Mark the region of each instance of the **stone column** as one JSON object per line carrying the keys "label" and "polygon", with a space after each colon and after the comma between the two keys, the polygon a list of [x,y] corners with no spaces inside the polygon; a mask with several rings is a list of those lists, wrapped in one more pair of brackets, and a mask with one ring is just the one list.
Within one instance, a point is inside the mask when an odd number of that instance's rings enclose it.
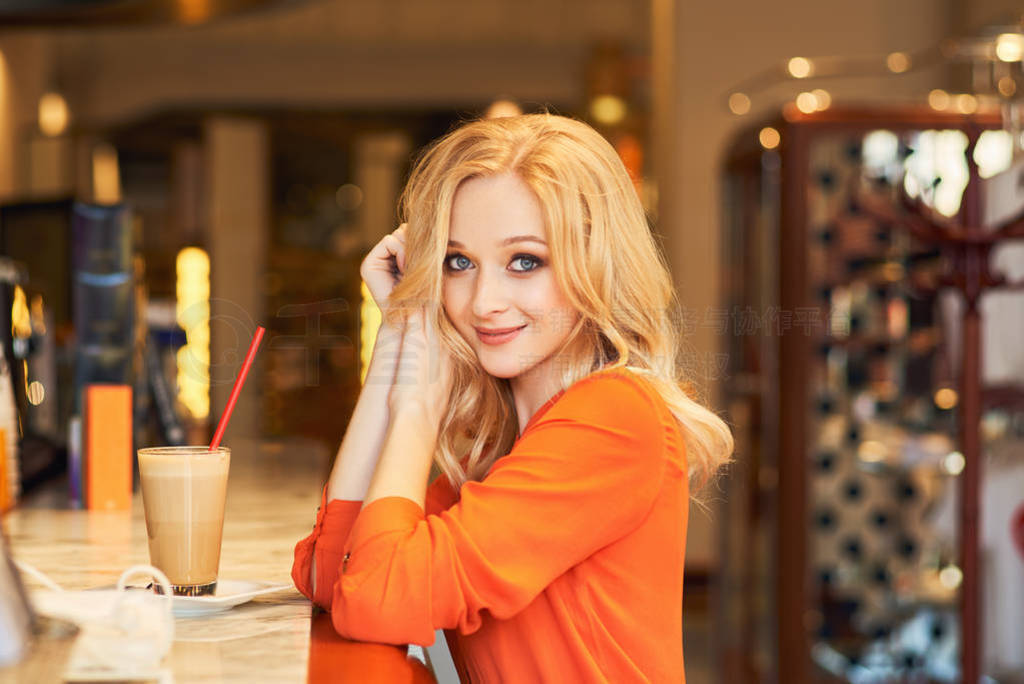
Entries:
{"label": "stone column", "polygon": [[363,194],[358,223],[358,231],[365,248],[369,248],[384,236],[397,228],[397,200],[402,188],[404,166],[411,153],[411,143],[407,135],[398,131],[368,134],[355,142],[355,182]]}
{"label": "stone column", "polygon": [[[270,221],[269,135],[266,123],[255,119],[214,116],[205,122],[206,243],[210,258],[211,280],[210,419],[212,428],[220,417],[256,326],[264,323],[264,291],[263,282]],[[232,438],[259,439],[262,414],[262,364],[258,355],[235,409],[224,442],[230,444]]]}
{"label": "stone column", "polygon": [[[53,69],[54,59],[51,39],[43,34],[27,33],[19,35],[5,35],[0,41],[0,200],[26,197],[33,192],[28,143],[37,127],[38,98],[50,87],[49,78]],[[53,190],[43,186],[42,191]]]}

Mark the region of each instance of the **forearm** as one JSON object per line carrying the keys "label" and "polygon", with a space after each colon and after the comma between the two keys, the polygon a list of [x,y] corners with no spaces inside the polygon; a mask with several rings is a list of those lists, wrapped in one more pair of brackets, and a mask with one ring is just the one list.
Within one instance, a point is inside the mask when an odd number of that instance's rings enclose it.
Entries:
{"label": "forearm", "polygon": [[383,326],[378,333],[365,382],[362,388],[334,464],[328,484],[328,502],[335,499],[352,500],[362,500],[365,496],[385,440],[389,421],[388,397],[398,362],[401,343],[401,332]]}
{"label": "forearm", "polygon": [[[366,494],[386,436],[389,419],[388,397],[400,356],[402,333],[382,325],[378,332],[366,377],[334,463],[327,487],[327,502],[338,499],[353,501],[362,500]],[[311,585],[315,596],[318,586],[315,546],[311,563]]]}
{"label": "forearm", "polygon": [[364,507],[376,499],[392,496],[405,497],[424,507],[425,496],[431,465],[438,438],[438,422],[426,411],[414,405],[396,412],[388,428],[383,448],[363,503]]}

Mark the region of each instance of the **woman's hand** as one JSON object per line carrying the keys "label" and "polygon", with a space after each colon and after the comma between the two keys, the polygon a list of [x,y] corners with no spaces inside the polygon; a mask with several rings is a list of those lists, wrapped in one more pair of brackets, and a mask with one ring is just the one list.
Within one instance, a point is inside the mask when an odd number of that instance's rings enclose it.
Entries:
{"label": "woman's hand", "polygon": [[409,312],[405,319],[401,351],[394,382],[389,393],[389,407],[392,416],[409,409],[422,411],[433,425],[439,425],[449,404],[453,381],[453,361],[450,353],[441,341],[435,317],[444,314],[435,306],[422,306]]}
{"label": "woman's hand", "polygon": [[394,231],[386,236],[377,243],[364,259],[360,268],[360,275],[366,284],[377,306],[383,311],[394,288],[400,280],[405,270],[405,230],[407,224],[403,223]]}
{"label": "woman's hand", "polygon": [[363,500],[363,508],[383,497],[404,497],[424,507],[425,494],[442,422],[448,408],[453,381],[453,362],[447,350],[441,343],[436,321],[438,315],[443,315],[437,305],[426,307],[416,306],[397,311],[396,325],[402,326],[404,333],[395,380],[389,389],[388,398],[389,425],[376,467]]}

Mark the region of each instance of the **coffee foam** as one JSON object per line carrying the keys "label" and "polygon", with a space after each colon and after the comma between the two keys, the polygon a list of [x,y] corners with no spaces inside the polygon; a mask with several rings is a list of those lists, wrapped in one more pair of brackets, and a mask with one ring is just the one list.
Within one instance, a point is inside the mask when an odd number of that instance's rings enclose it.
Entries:
{"label": "coffee foam", "polygon": [[156,453],[139,454],[140,468],[144,467],[147,476],[179,476],[183,477],[188,473],[200,476],[220,476],[227,470],[229,458],[227,454],[205,454],[183,455]]}

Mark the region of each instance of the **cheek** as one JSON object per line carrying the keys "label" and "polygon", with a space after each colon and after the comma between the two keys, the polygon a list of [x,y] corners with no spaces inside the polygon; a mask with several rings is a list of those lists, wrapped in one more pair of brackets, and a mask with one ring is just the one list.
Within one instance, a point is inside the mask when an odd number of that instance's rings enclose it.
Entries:
{"label": "cheek", "polygon": [[462,325],[461,317],[466,305],[466,297],[457,284],[447,281],[442,288],[442,304],[449,318],[456,327]]}
{"label": "cheek", "polygon": [[454,310],[455,298],[455,290],[449,281],[445,280],[442,286],[441,296],[443,305],[447,311],[451,312]]}
{"label": "cheek", "polygon": [[572,307],[552,279],[530,290],[527,294],[530,309],[541,312],[544,318],[552,318],[559,321],[571,314]]}

